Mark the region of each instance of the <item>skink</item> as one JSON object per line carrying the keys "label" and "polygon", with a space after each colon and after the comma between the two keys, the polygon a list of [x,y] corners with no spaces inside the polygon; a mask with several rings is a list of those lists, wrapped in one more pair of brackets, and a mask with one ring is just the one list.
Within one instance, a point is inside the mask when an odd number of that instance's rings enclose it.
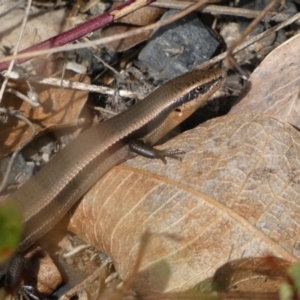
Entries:
{"label": "skink", "polygon": [[[130,142],[141,139],[147,143],[153,145],[166,133],[180,123],[205,102],[221,85],[224,79],[224,72],[220,69],[207,71],[195,70],[171,80],[151,93],[142,101],[120,114],[85,131],[65,147],[40,171],[17,190],[9,196],[10,200],[16,202],[20,208],[24,219],[24,229],[23,236],[16,253],[22,253],[58,222],[78,199],[110,169],[114,166],[133,156],[131,149],[149,156],[148,147],[144,148],[139,144]],[[159,152],[154,150],[154,156],[161,158],[168,156],[169,152]]]}

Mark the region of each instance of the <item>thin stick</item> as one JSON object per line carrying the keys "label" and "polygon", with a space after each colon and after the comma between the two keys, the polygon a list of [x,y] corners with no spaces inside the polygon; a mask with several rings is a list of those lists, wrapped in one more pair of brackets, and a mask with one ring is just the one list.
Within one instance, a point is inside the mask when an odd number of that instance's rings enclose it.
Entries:
{"label": "thin stick", "polygon": [[74,287],[66,292],[66,293],[59,298],[59,300],[66,300],[70,299],[75,295],[84,290],[93,282],[99,277],[100,277],[103,271],[103,269],[111,263],[111,261],[112,260],[108,259],[94,272],[79,284]]}
{"label": "thin stick", "polygon": [[[32,76],[22,76],[22,74],[12,71],[9,77],[8,76],[5,71],[4,76],[12,79],[27,79],[25,80],[36,82],[40,84],[48,85],[67,88],[71,89],[80,90],[99,93],[107,95],[115,95],[115,89],[104,86],[102,86],[73,81],[59,78],[51,77],[43,78],[45,77],[30,75]],[[118,94],[122,97],[131,98],[143,99],[143,95],[138,94],[127,90],[119,90]]]}
{"label": "thin stick", "polygon": [[[128,1],[120,5],[113,10],[102,14],[101,15],[83,23],[74,28],[68,30],[62,33],[52,37],[46,40],[25,49],[20,52],[20,53],[28,53],[26,54],[34,53],[34,50],[46,50],[53,47],[64,45],[68,43],[72,42],[82,37],[87,34],[105,26],[109,25],[119,18],[137,9],[149,4],[156,0],[128,0]],[[16,65],[26,61],[35,55],[26,56],[26,58],[16,58],[14,53],[14,58]],[[4,70],[8,67],[4,60],[0,64],[0,71]]]}
{"label": "thin stick", "polygon": [[[233,53],[231,54],[234,54],[246,48],[250,45],[275,32],[276,32],[300,19],[300,13],[298,13],[291,17],[287,20],[251,38],[245,41],[234,49]],[[228,51],[225,52],[215,57],[209,61],[205,63],[203,63],[200,67],[201,69],[205,69],[215,65],[216,64],[224,60],[224,58],[228,55]]]}
{"label": "thin stick", "polygon": [[[256,18],[260,13],[260,11],[249,9],[237,7],[231,7],[216,5],[207,5],[201,9],[202,13],[208,13],[214,15],[227,15],[231,16],[242,17],[250,19]],[[150,6],[155,7],[181,9],[181,10],[185,8],[193,2],[166,0],[160,0],[150,4]],[[282,22],[286,20],[292,16],[286,13],[277,13],[267,18],[271,21]],[[296,22],[296,24],[300,24],[300,22]],[[196,9],[199,11],[200,9]]]}
{"label": "thin stick", "polygon": [[208,2],[208,0],[202,0],[190,6],[183,11],[165,20],[159,21],[153,24],[124,33],[114,35],[114,36],[102,38],[97,40],[82,43],[78,44],[68,45],[58,47],[45,50],[34,51],[29,53],[20,53],[17,55],[8,56],[4,58],[0,61],[0,71],[1,69],[1,64],[5,62],[9,61],[13,59],[28,58],[35,56],[56,53],[63,51],[67,51],[80,49],[88,47],[92,47],[96,45],[102,45],[107,43],[136,35],[142,33],[146,31],[152,30],[171,23],[185,16],[191,12],[202,6]]}
{"label": "thin stick", "polygon": [[[31,5],[32,0],[28,0],[26,9],[20,32],[16,45],[14,52],[14,56],[17,54],[20,44],[21,39],[24,33],[25,28],[27,21]],[[1,102],[3,97],[4,91],[6,87],[8,80],[8,78],[5,78],[0,90],[0,104]],[[9,65],[8,70],[8,74],[10,73],[13,67],[15,60],[16,59],[12,59]]]}
{"label": "thin stick", "polygon": [[[232,54],[233,54],[234,49],[238,48],[237,47],[257,26],[266,15],[273,7],[277,1],[278,0],[271,0],[268,4],[253,21],[249,24],[245,30],[229,47],[227,51],[227,55],[224,61],[224,66],[228,67],[235,66],[242,75],[244,73],[243,72],[238,65],[234,59]],[[243,78],[246,79],[248,78]]]}

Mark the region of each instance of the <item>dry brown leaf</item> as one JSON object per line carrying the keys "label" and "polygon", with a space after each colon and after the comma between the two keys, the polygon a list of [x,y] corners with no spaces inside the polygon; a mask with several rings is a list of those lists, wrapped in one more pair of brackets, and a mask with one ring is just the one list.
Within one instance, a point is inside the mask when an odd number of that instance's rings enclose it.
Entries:
{"label": "dry brown leaf", "polygon": [[[147,6],[140,8],[123,17],[118,19],[118,23],[134,25],[139,26],[145,26],[150,24],[158,20],[161,15],[166,11],[165,9]],[[113,9],[120,5],[121,2],[114,2],[114,3],[111,8],[112,9]]]}
{"label": "dry brown leaf", "polygon": [[[145,31],[145,32],[135,35],[131,37],[127,37],[126,39],[117,40],[113,42],[109,43],[108,42],[105,46],[112,51],[119,52],[123,52],[146,40],[148,40],[152,33],[152,31]],[[101,32],[101,37],[105,38],[103,37],[113,36],[116,34],[128,32],[137,28],[139,28],[138,26],[125,24],[115,24],[103,29]]]}
{"label": "dry brown leaf", "polygon": [[216,290],[221,291],[231,291],[254,292],[271,292],[278,291],[281,283],[286,277],[287,271],[291,264],[288,262],[282,259],[274,257],[260,257],[258,258],[243,258],[229,262],[217,270],[213,278],[213,284]]}
{"label": "dry brown leaf", "polygon": [[[27,103],[13,95],[8,93],[5,94],[3,102],[3,106],[8,109],[18,110],[22,111],[22,114],[30,120],[34,125],[37,133],[50,128],[53,127],[65,125],[76,125],[78,118],[87,99],[88,92],[48,86],[44,87],[38,86],[36,89],[41,107],[33,108]],[[0,156],[4,156],[12,152],[21,144],[30,138],[32,133],[30,127],[22,121],[14,117],[9,117],[8,122],[1,125],[0,134],[1,147],[0,148]],[[86,76],[81,79],[83,75],[66,72],[65,79],[77,81],[89,82],[89,78]],[[26,93],[28,88],[22,91]]]}
{"label": "dry brown leaf", "polygon": [[[165,10],[161,8],[152,7],[146,6],[148,7],[143,7],[117,20],[117,23],[114,24],[101,30],[101,37],[113,36],[113,35],[130,31],[140,27],[141,26],[145,26],[151,24],[159,19],[159,17],[163,14]],[[148,39],[151,35],[153,31],[147,31],[124,39],[109,43],[105,46],[112,51],[123,52]],[[119,2],[115,2],[112,6],[112,9],[116,7],[121,4]]]}
{"label": "dry brown leaf", "polygon": [[[28,20],[25,29],[20,45],[20,50],[24,49],[56,35],[62,31],[62,27],[65,21],[65,9],[51,10],[53,11],[46,10],[42,11],[33,6],[31,8],[31,16]],[[0,30],[1,42],[1,47],[3,50],[3,46],[11,48],[15,46],[20,33],[20,27],[24,18],[24,9],[18,8],[12,11],[4,16],[1,17],[1,26]],[[14,4],[11,3],[17,1],[7,1],[7,6],[10,7]],[[5,56],[1,50],[0,57]]]}
{"label": "dry brown leaf", "polygon": [[36,247],[30,250],[30,252],[26,254],[26,258],[30,261],[31,265],[31,273],[26,280],[25,284],[32,284],[31,280],[32,281],[36,280],[37,284],[36,288],[38,292],[45,295],[49,295],[54,292],[63,281],[62,276],[59,271],[52,259],[47,252],[43,251],[40,247]]}
{"label": "dry brown leaf", "polygon": [[284,122],[288,122],[296,127],[300,127],[300,103],[299,99],[300,75],[300,62],[298,53],[300,53],[300,33],[277,48],[268,55],[260,65],[252,74],[247,85],[244,93],[248,92],[246,96],[232,109],[230,113],[243,113],[256,112],[268,114],[273,116]]}
{"label": "dry brown leaf", "polygon": [[300,134],[292,126],[265,115],[244,114],[228,116],[212,120],[193,130],[185,133],[166,144],[164,148],[179,148],[187,152],[182,162],[170,160],[166,166],[160,161],[137,157],[120,166],[114,168],[94,186],[79,205],[71,219],[70,229],[82,238],[110,255],[121,277],[126,278],[135,262],[140,245],[140,237],[146,230],[154,234],[148,245],[135,286],[136,291],[156,290],[160,292],[172,290],[185,290],[213,275],[217,268],[234,259],[272,255],[293,262],[300,258],[300,206],[300,164],[298,156],[300,152]]}

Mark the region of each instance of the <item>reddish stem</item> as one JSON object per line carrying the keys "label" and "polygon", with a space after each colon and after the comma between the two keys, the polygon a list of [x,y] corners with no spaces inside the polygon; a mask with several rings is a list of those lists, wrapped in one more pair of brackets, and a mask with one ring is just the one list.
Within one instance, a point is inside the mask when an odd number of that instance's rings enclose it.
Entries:
{"label": "reddish stem", "polygon": [[[124,3],[120,5],[113,10],[105,13],[78,26],[53,37],[47,40],[37,44],[29,47],[19,52],[20,53],[25,53],[33,51],[49,49],[50,48],[61,46],[65,44],[69,43],[85,35],[98,29],[111,24],[114,20],[114,16],[112,12],[120,10],[136,1],[134,0],[129,0]],[[7,69],[10,63],[11,62],[8,61],[0,63],[0,72]],[[25,62],[33,57],[25,58],[16,59],[14,65],[19,64]],[[149,3],[156,1],[154,0],[149,0],[144,2]]]}

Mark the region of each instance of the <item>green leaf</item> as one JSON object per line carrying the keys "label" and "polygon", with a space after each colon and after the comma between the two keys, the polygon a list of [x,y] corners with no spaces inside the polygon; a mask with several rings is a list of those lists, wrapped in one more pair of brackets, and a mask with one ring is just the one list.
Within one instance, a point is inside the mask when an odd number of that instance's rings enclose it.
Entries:
{"label": "green leaf", "polygon": [[287,274],[287,280],[285,280],[282,284],[280,288],[280,299],[282,300],[286,300],[293,299],[295,295],[299,295],[300,289],[300,262],[297,262],[297,263],[293,265],[288,269]]}
{"label": "green leaf", "polygon": [[20,240],[22,229],[22,218],[21,213],[19,209],[16,204],[11,201],[4,201],[0,206],[0,264],[5,260],[10,256],[11,256],[17,247]]}

